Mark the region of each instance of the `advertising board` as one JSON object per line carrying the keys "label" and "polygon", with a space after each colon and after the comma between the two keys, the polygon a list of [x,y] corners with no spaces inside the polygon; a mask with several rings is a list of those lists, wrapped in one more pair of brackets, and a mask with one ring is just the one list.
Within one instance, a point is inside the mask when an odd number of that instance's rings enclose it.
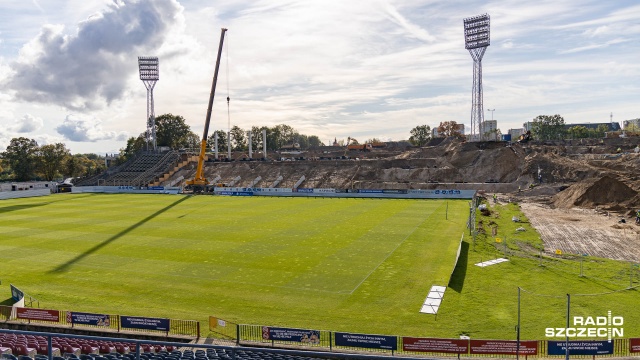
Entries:
{"label": "advertising board", "polygon": [[403,351],[420,352],[454,353],[455,354],[467,354],[469,349],[469,340],[463,339],[447,339],[425,338],[402,337],[402,343]]}
{"label": "advertising board", "polygon": [[[606,339],[601,341],[569,341],[569,355],[604,355],[613,354],[613,342],[608,342]],[[548,341],[548,355],[564,355],[566,352],[566,341]]]}
{"label": "advertising board", "polygon": [[[517,341],[484,340],[470,340],[470,354],[484,354],[507,355],[516,355],[517,345]],[[522,355],[537,355],[538,351],[538,341],[520,341],[519,354]]]}
{"label": "advertising board", "polygon": [[283,328],[263,326],[262,329],[262,336],[264,340],[270,340],[287,341],[304,343],[311,344],[320,344],[320,331],[316,330],[299,329],[291,328]]}
{"label": "advertising board", "polygon": [[335,345],[338,346],[367,348],[376,349],[397,350],[397,336],[372,335],[366,334],[342,333],[338,332],[334,333]]}
{"label": "advertising board", "polygon": [[121,328],[141,329],[148,330],[152,330],[169,331],[170,323],[169,319],[163,318],[150,318],[142,317],[124,316],[120,316]]}
{"label": "advertising board", "polygon": [[58,310],[50,310],[30,308],[17,308],[16,314],[17,318],[21,319],[32,320],[44,321],[59,322],[60,319]]}

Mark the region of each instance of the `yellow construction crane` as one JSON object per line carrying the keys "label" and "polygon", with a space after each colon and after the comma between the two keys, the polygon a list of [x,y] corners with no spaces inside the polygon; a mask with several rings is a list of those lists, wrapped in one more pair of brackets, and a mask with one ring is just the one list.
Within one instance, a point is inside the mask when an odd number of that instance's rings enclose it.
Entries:
{"label": "yellow construction crane", "polygon": [[208,106],[205,125],[201,144],[196,173],[194,178],[186,181],[187,188],[190,188],[195,193],[206,191],[209,184],[208,180],[204,177],[204,161],[207,144],[207,139],[211,116],[218,74],[219,67],[225,34],[227,30],[226,28],[222,28],[214,74],[212,84]]}

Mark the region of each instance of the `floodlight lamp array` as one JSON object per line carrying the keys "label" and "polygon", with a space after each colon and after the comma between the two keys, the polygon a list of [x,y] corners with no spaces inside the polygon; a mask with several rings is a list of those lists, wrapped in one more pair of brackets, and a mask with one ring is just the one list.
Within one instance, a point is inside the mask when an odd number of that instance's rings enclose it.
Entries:
{"label": "floodlight lamp array", "polygon": [[490,16],[486,14],[481,15],[464,19],[465,48],[468,49],[472,49],[490,46]]}
{"label": "floodlight lamp array", "polygon": [[139,56],[138,59],[139,64],[140,80],[147,81],[155,81],[159,80],[159,62],[158,57],[147,57]]}

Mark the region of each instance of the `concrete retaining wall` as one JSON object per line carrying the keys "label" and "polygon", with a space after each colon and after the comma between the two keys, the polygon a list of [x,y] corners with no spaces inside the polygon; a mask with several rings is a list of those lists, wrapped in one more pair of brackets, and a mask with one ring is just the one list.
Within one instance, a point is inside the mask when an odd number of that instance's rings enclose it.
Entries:
{"label": "concrete retaining wall", "polygon": [[43,196],[47,196],[51,194],[51,189],[39,189],[35,190],[13,191],[0,191],[0,200],[18,198],[34,197]]}

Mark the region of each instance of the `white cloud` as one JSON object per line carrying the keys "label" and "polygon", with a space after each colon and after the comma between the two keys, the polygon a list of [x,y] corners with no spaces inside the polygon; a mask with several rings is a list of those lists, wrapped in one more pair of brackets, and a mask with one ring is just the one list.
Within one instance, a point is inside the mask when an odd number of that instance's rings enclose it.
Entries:
{"label": "white cloud", "polygon": [[609,47],[609,46],[627,42],[632,41],[629,39],[618,38],[607,41],[603,43],[597,43],[576,47],[565,50],[558,52],[561,54],[567,54],[580,52]]}
{"label": "white cloud", "polygon": [[[529,0],[434,1],[414,0],[375,0],[366,2],[337,0],[311,1],[235,0],[227,3],[196,0],[117,0],[103,9],[107,0],[86,0],[62,7],[58,0],[36,0],[46,12],[42,13],[32,2],[9,2],[6,8],[21,24],[0,22],[3,41],[0,57],[0,127],[7,131],[19,114],[28,113],[45,120],[39,132],[80,140],[68,146],[86,152],[123,148],[126,132],[137,135],[146,129],[145,90],[137,76],[137,55],[160,56],[161,79],[154,90],[156,114],[172,113],[182,115],[198,136],[202,130],[221,26],[228,28],[210,129],[227,129],[227,83],[231,99],[231,124],[242,127],[289,124],[303,133],[317,135],[324,139],[353,137],[407,138],[411,127],[423,124],[434,126],[446,119],[468,124],[471,104],[472,61],[463,44],[462,18],[484,13],[490,13],[492,43],[483,60],[484,105],[494,109],[501,128],[513,128],[538,115],[559,112],[567,118],[594,122],[612,111],[621,119],[638,117],[637,102],[638,87],[633,80],[640,74],[637,59],[640,50],[633,36],[640,33],[640,6],[632,2]],[[155,28],[158,36],[128,34],[126,30]],[[52,126],[47,119],[64,119],[70,110],[81,115]],[[84,71],[84,66],[98,69],[96,74]],[[33,64],[36,75],[27,73]]]}
{"label": "white cloud", "polygon": [[30,114],[25,114],[23,117],[17,120],[15,125],[10,129],[18,133],[30,133],[38,130],[43,127],[43,120]]}
{"label": "white cloud", "polygon": [[44,25],[41,29],[40,34],[23,47],[19,58],[11,64],[13,73],[3,84],[15,91],[15,96],[19,99],[34,102],[57,104],[75,110],[94,110],[121,98],[125,92],[126,80],[137,71],[135,59],[137,55],[160,47],[176,22],[177,15],[182,9],[176,0],[153,1],[149,0],[112,2],[106,10],[79,23],[76,34],[65,34],[63,25]]}
{"label": "white cloud", "polygon": [[104,131],[102,127],[102,121],[95,119],[80,119],[73,115],[68,115],[63,122],[54,129],[66,139],[77,142],[95,142],[101,140],[116,140],[121,141],[127,139],[128,135],[126,132]]}

